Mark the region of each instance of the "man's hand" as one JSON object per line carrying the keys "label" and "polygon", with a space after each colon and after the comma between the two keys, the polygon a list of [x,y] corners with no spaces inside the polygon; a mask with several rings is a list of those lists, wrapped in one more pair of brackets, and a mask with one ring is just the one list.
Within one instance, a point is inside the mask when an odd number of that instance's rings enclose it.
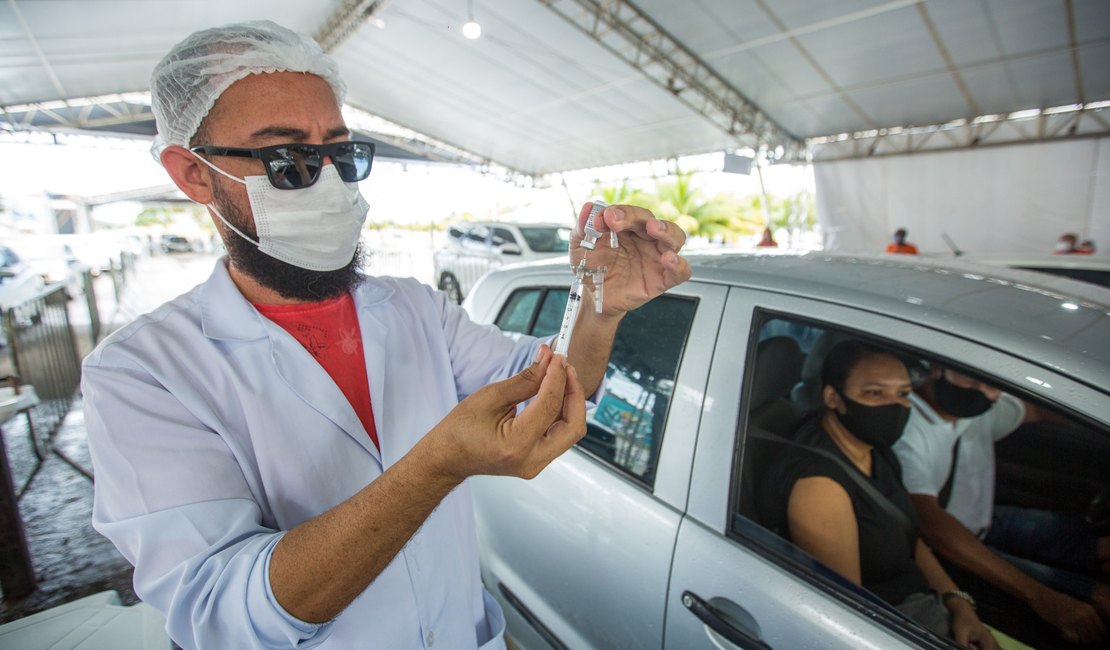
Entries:
{"label": "man's hand", "polygon": [[[580,211],[577,228],[571,238],[571,266],[576,266],[585,254],[587,268],[607,267],[603,288],[604,297],[603,314],[610,316],[621,316],[690,278],[691,272],[688,262],[678,254],[686,240],[686,235],[677,224],[656,218],[650,211],[636,206],[624,205],[608,206],[595,221],[594,225],[597,230],[606,234],[598,240],[596,250],[587,251],[579,246],[592,203],[587,203]],[[609,231],[617,233],[620,248],[609,248]],[[584,300],[584,309],[590,308],[592,301]]]}
{"label": "man's hand", "polygon": [[[513,377],[484,387],[460,402],[430,433],[447,447],[439,457],[444,461],[443,472],[457,476],[461,480],[474,475],[507,475],[530,479],[585,435],[585,396],[576,372],[563,357],[555,357],[547,345],[543,345],[533,364]],[[518,416],[516,410],[519,404],[536,397]]]}
{"label": "man's hand", "polygon": [[1106,628],[1096,610],[1091,605],[1045,587],[1038,591],[1030,601],[1030,605],[1041,618],[1058,628],[1064,639],[1069,642],[1084,644],[1097,642],[1106,638]]}
{"label": "man's hand", "polygon": [[956,599],[952,599],[954,605],[949,608],[952,615],[951,624],[953,637],[957,644],[965,648],[973,648],[981,650],[998,650],[999,646],[991,633],[982,623],[969,603],[961,600],[957,604]]}

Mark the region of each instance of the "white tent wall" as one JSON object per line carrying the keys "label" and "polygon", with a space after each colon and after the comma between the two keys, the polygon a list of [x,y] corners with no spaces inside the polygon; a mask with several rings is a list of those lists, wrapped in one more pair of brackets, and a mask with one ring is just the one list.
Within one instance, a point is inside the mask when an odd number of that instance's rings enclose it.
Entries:
{"label": "white tent wall", "polygon": [[975,255],[1049,254],[1060,234],[1075,232],[1083,239],[1092,238],[1104,256],[1110,247],[1110,137],[1007,146],[980,149],[822,162],[814,163],[818,217],[829,250],[857,252],[883,251],[896,228],[907,227],[910,241],[924,253],[949,253],[942,235],[947,234],[962,251]]}

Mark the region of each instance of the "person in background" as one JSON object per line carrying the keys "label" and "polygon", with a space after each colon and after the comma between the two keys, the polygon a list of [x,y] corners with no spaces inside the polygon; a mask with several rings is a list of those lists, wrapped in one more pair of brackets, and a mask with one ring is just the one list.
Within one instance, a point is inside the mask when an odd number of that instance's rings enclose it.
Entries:
{"label": "person in background", "polygon": [[1092,255],[1095,251],[1095,245],[1093,240],[1085,240],[1080,243],[1077,235],[1073,233],[1064,233],[1058,240],[1055,246],[1054,254],[1063,255],[1075,254],[1080,255]]}
{"label": "person in background", "polygon": [[[690,266],[677,254],[686,239],[680,228],[634,206],[608,206],[594,226],[617,235],[619,248],[600,247],[589,261],[608,266],[602,310],[583,309],[568,354],[555,356],[543,339],[504,337],[496,327],[476,324],[444,295],[412,278],[372,277],[360,271],[359,241],[368,208],[357,184],[370,174],[375,145],[355,138],[341,116],[345,87],[335,62],[312,39],[265,20],[197,31],[173,48],[155,68],[150,82],[159,160],[179,189],[207,210],[227,249],[207,281],[107,337],[85,360],[81,377],[90,450],[96,476],[92,524],[135,566],[134,587],[139,597],[165,614],[168,635],[182,648],[350,648],[503,650],[504,614],[481,583],[469,477],[482,474],[532,478],[585,434],[585,399],[601,382],[618,325],[626,313],[690,277]],[[571,239],[570,262],[582,261],[581,233],[591,205],[585,205]]]}
{"label": "person in background", "polygon": [[763,231],[761,239],[756,246],[762,248],[777,248],[778,244],[775,240],[772,232],[769,227],[765,227]]}
{"label": "person in background", "polygon": [[848,579],[867,588],[934,633],[951,638],[963,647],[998,648],[995,639],[977,617],[972,596],[959,590],[920,537],[917,518],[901,480],[900,466],[890,447],[900,436],[909,415],[910,376],[902,360],[885,350],[854,339],[835,344],[825,359],[821,371],[823,410],[803,423],[793,438],[797,445],[786,448],[764,474],[756,496],[760,520]]}
{"label": "person in background", "polygon": [[1052,415],[971,376],[937,365],[930,370],[930,376],[909,398],[914,407],[902,437],[893,445],[903,469],[903,480],[919,517],[924,538],[942,558],[1028,605],[1040,618],[1057,628],[1065,640],[1074,643],[1093,643],[1107,638],[1106,621],[1110,621],[1110,587],[1096,576],[1110,564],[1110,539],[1087,534],[1082,514],[995,505],[995,444],[1024,423],[1048,420]]}
{"label": "person in background", "polygon": [[918,250],[916,246],[906,241],[907,231],[905,228],[900,228],[895,231],[893,241],[886,247],[885,252],[895,254],[909,254],[914,255],[918,254]]}

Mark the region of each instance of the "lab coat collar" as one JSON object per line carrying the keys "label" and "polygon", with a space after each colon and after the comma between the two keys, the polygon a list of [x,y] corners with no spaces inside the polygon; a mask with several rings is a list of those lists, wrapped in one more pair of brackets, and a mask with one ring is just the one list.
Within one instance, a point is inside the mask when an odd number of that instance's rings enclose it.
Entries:
{"label": "lab coat collar", "polygon": [[[201,323],[204,334],[210,338],[220,340],[252,340],[267,337],[267,331],[263,318],[241,294],[231,278],[227,268],[227,256],[218,259],[212,274],[203,287],[201,301]],[[353,293],[356,308],[360,310],[377,305],[387,300],[393,293],[394,289],[376,277],[364,275],[363,280]]]}
{"label": "lab coat collar", "polygon": [[[201,301],[202,328],[206,336],[216,339],[246,341],[270,338],[272,348],[272,360],[279,375],[309,405],[341,428],[381,463],[382,455],[374,446],[351,405],[326,372],[296,340],[260,314],[241,294],[228,273],[225,259],[221,259],[203,290]],[[353,293],[362,333],[365,361],[379,443],[385,446],[387,426],[383,420],[386,384],[386,339],[389,335],[380,314],[374,314],[392,296],[394,289],[387,283],[371,276],[365,276]]]}

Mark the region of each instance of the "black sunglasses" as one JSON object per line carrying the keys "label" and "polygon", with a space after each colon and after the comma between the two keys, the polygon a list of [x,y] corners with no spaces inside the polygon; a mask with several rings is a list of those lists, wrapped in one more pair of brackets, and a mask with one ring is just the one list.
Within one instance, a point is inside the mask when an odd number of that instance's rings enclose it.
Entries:
{"label": "black sunglasses", "polygon": [[202,145],[191,148],[192,152],[210,155],[255,158],[263,162],[268,179],[275,188],[284,190],[305,188],[314,184],[320,177],[324,158],[330,158],[342,180],[346,182],[356,182],[366,179],[370,173],[375,150],[374,143],[362,141],[346,141],[319,145],[293,143],[256,148],[234,148]]}

